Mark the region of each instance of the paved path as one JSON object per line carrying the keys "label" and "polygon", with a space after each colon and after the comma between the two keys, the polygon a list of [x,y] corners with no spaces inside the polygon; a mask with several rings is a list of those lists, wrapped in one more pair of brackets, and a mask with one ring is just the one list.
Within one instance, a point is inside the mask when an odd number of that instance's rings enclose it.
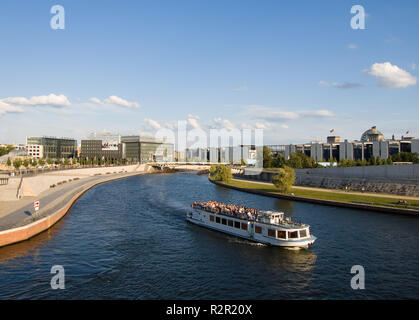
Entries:
{"label": "paved path", "polygon": [[[26,197],[18,201],[4,201],[0,202],[0,231],[25,225],[55,212],[67,204],[76,194],[97,183],[128,177],[141,174],[143,172],[136,172],[132,173],[124,173],[90,177],[79,180],[69,182],[43,192],[38,197]],[[33,206],[33,201],[40,200],[40,210],[36,213]]]}
{"label": "paved path", "polygon": [[[406,196],[389,194],[370,193],[364,192],[366,193],[358,192],[350,192],[352,191],[347,192],[342,190],[335,189],[317,188],[313,187],[293,186],[293,188],[298,189],[314,191],[328,192],[335,193],[349,194],[354,195],[369,196],[387,198],[391,198],[405,200],[419,200],[419,197]],[[254,183],[267,185],[274,186],[273,183],[256,181],[252,180],[242,179],[238,179],[236,178],[232,180],[234,180]]]}

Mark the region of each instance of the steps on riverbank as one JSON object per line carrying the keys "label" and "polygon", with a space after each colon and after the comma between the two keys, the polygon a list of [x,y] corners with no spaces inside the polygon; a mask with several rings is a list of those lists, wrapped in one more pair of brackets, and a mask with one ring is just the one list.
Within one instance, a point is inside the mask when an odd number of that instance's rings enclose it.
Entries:
{"label": "steps on riverbank", "polygon": [[9,178],[8,184],[0,187],[0,201],[11,201],[18,200],[17,195],[18,189],[20,184],[21,178]]}

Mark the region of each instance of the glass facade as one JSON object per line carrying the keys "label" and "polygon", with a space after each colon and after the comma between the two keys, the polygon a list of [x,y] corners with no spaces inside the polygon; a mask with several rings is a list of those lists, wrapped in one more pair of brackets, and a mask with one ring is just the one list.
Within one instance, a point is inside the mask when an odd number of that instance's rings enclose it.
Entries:
{"label": "glass facade", "polygon": [[39,145],[43,147],[43,158],[59,159],[64,158],[75,158],[77,155],[77,141],[73,139],[67,138],[43,137],[27,137],[27,145]]}

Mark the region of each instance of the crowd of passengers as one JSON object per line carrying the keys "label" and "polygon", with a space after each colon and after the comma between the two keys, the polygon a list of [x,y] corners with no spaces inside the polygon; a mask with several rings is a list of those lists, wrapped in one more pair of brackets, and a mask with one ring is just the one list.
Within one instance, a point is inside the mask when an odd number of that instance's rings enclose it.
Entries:
{"label": "crowd of passengers", "polygon": [[205,210],[210,211],[216,213],[220,213],[228,215],[239,218],[244,219],[255,220],[256,216],[261,210],[259,209],[255,209],[243,206],[231,204],[217,203],[219,202],[213,201],[201,202],[195,201],[192,205],[192,207],[198,206]]}

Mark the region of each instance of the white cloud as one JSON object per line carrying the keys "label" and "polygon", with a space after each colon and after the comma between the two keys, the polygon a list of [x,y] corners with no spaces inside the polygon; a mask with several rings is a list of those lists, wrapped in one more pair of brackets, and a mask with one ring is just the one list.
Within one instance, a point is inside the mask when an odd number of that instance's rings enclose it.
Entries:
{"label": "white cloud", "polygon": [[358,47],[358,45],[351,43],[348,45],[349,50],[350,49],[357,49]]}
{"label": "white cloud", "polygon": [[253,119],[261,119],[269,122],[281,122],[293,120],[310,117],[320,117],[322,118],[333,117],[336,115],[332,111],[324,109],[312,110],[308,111],[304,110],[300,111],[287,111],[277,110],[272,108],[268,108],[263,106],[253,106],[250,108],[246,107],[250,111],[247,117]]}
{"label": "white cloud", "polygon": [[145,124],[146,123],[153,128],[158,130],[159,129],[163,128],[162,127],[158,122],[152,119],[151,119],[145,118],[147,119],[144,119]]}
{"label": "white cloud", "polygon": [[227,130],[231,130],[235,128],[235,125],[230,121],[226,119],[218,118],[214,118],[213,120],[215,124],[219,127]]}
{"label": "white cloud", "polygon": [[8,104],[14,105],[29,106],[45,106],[43,105],[58,107],[62,107],[72,105],[68,99],[65,95],[61,95],[49,94],[50,95],[34,96],[29,99],[22,97],[10,97],[0,100]]}
{"label": "white cloud", "polygon": [[377,78],[378,84],[380,87],[391,88],[402,88],[414,85],[416,85],[416,77],[413,76],[408,72],[402,69],[395,65],[392,65],[389,61],[384,63],[374,63],[369,70],[364,71],[368,74]]}
{"label": "white cloud", "polygon": [[120,106],[128,108],[139,108],[140,106],[141,105],[137,102],[131,102],[117,96],[113,96],[110,96],[103,101],[104,103],[114,105]]}
{"label": "white cloud", "polygon": [[317,83],[318,86],[322,86],[327,87],[331,85],[327,82],[322,80]]}
{"label": "white cloud", "polygon": [[359,83],[349,82],[344,82],[340,83],[334,82],[333,85],[333,87],[341,89],[349,89],[362,87],[363,85]]}
{"label": "white cloud", "polygon": [[328,110],[324,109],[319,109],[321,110],[309,111],[303,111],[299,112],[300,116],[307,117],[333,117],[335,116],[334,113]]}
{"label": "white cloud", "polygon": [[284,124],[283,123],[280,127],[283,129],[287,129],[290,127],[288,125]]}
{"label": "white cloud", "polygon": [[4,102],[0,101],[0,115],[3,115],[7,113],[22,113],[23,111],[23,109],[19,107],[10,105]]}
{"label": "white cloud", "polygon": [[198,122],[199,117],[194,115],[189,114],[188,116],[187,123],[192,127],[196,129],[200,129],[201,127]]}
{"label": "white cloud", "polygon": [[317,83],[318,86],[326,87],[330,87],[332,86],[336,88],[342,89],[346,89],[362,87],[363,85],[359,83],[349,82],[345,82],[337,83],[339,82],[334,82],[331,84],[325,81],[322,80]]}
{"label": "white cloud", "polygon": [[89,102],[96,104],[102,104],[101,100],[95,97],[93,97],[89,99]]}

